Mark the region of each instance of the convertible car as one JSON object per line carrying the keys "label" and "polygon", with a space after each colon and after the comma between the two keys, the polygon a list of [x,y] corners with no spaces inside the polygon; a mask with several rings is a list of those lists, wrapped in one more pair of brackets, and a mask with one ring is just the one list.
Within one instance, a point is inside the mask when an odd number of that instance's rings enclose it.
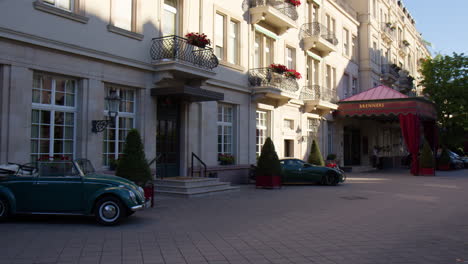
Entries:
{"label": "convertible car", "polygon": [[127,179],[114,176],[97,174],[89,160],[81,159],[73,161],[49,161],[39,162],[33,166],[13,164],[0,167],[0,221],[14,214],[61,214],[94,215],[98,223],[105,225],[113,225],[118,223],[122,218],[130,215],[137,211],[145,208],[147,204],[145,201],[143,189]]}
{"label": "convertible car", "polygon": [[310,164],[298,159],[281,159],[280,162],[282,169],[283,179],[283,183],[287,184],[312,183],[318,183],[324,185],[336,185],[341,182],[345,182],[345,176],[344,172],[336,168],[323,167]]}

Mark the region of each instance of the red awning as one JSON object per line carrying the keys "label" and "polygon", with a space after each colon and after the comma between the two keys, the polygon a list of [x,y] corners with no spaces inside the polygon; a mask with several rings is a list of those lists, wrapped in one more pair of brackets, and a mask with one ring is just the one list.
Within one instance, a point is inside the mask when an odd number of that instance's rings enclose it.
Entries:
{"label": "red awning", "polygon": [[433,103],[421,97],[409,97],[391,88],[381,85],[345,99],[338,102],[339,107],[335,114],[338,117],[377,117],[381,116],[386,117],[396,117],[400,114],[415,114],[421,118],[435,120],[436,118],[436,110]]}

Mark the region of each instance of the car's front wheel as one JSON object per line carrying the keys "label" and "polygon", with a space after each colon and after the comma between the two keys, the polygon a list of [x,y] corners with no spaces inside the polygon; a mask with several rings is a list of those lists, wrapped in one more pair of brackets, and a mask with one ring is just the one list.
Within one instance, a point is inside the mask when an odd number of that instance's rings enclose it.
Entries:
{"label": "car's front wheel", "polygon": [[1,197],[0,198],[0,221],[2,221],[8,218],[9,214],[9,204],[7,200],[5,198]]}
{"label": "car's front wheel", "polygon": [[95,212],[94,212],[97,222],[103,225],[114,225],[118,223],[122,218],[125,213],[126,209],[122,203],[118,198],[112,197],[105,197],[96,202]]}

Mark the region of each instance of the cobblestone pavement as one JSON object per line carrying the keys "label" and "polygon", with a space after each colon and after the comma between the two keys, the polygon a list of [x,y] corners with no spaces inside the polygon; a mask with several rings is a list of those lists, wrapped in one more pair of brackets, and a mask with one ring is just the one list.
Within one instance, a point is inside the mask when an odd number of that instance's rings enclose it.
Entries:
{"label": "cobblestone pavement", "polygon": [[347,183],[334,187],[312,185],[308,186],[287,186],[279,190],[256,190],[252,185],[242,186],[241,191],[236,193],[188,199],[158,198],[156,208],[137,213],[116,227],[103,227],[95,224],[92,217],[16,217],[8,222],[0,224],[0,263],[135,263],[209,263],[260,264],[264,263],[377,264],[431,263],[438,264],[468,263],[468,169],[450,172],[439,172],[437,177],[414,177],[403,171],[349,174]]}

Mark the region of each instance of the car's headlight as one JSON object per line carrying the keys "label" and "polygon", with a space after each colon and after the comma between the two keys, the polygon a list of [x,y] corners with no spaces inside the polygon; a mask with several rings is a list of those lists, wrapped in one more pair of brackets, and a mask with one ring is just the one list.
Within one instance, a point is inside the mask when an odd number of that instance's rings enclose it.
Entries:
{"label": "car's headlight", "polygon": [[132,200],[132,201],[136,203],[137,201],[136,200],[136,196],[134,192],[129,190],[128,191],[129,195]]}
{"label": "car's headlight", "polygon": [[142,187],[138,187],[139,192],[144,196],[144,189]]}

